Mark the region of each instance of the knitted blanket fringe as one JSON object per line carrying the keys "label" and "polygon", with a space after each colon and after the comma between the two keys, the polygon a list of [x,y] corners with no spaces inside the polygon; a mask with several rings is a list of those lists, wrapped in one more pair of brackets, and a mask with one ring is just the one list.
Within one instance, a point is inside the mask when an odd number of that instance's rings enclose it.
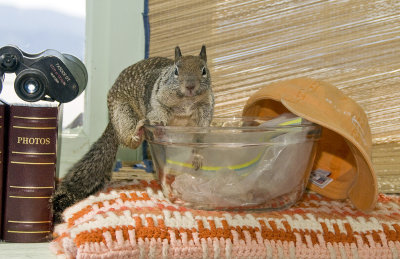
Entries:
{"label": "knitted blanket fringe", "polygon": [[55,238],[50,244],[50,249],[56,254],[66,258],[282,258],[400,258],[400,196],[380,195],[376,209],[368,214],[355,210],[349,201],[334,201],[307,192],[299,203],[287,210],[268,212],[238,212],[193,210],[172,204],[164,197],[157,182],[135,181],[114,185],[97,194],[82,201],[67,209],[64,214],[65,223],[56,226],[54,233]]}

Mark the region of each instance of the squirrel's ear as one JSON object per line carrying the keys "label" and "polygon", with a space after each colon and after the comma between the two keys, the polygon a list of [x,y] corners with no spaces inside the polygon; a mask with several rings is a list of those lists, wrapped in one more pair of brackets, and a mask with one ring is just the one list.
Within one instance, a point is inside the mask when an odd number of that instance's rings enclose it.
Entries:
{"label": "squirrel's ear", "polygon": [[175,61],[176,61],[181,58],[182,55],[180,49],[178,45],[175,49]]}
{"label": "squirrel's ear", "polygon": [[201,59],[205,61],[206,62],[207,62],[206,47],[205,45],[202,45],[201,51],[199,55]]}

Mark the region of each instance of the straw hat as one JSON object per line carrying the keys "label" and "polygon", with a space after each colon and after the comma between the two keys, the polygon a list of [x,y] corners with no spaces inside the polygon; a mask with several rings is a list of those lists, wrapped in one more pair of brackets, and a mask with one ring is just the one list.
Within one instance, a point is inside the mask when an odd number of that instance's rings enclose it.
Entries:
{"label": "straw hat", "polygon": [[371,160],[371,134],[367,117],[363,110],[355,101],[348,97],[335,87],[325,82],[307,78],[298,78],[267,85],[252,95],[248,100],[243,110],[243,116],[276,116],[286,112],[291,112],[323,127],[313,170],[329,171],[330,182],[322,188],[311,182],[308,187],[312,190],[332,199],[350,199],[357,209],[364,211],[369,211],[373,209],[376,203],[378,194],[376,177]]}

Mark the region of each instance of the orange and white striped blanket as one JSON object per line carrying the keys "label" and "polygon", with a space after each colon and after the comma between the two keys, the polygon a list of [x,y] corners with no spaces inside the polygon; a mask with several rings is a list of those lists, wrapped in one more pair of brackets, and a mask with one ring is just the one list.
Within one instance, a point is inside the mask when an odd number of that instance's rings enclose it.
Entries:
{"label": "orange and white striped blanket", "polygon": [[371,214],[365,214],[354,209],[348,201],[333,201],[314,194],[307,193],[301,202],[286,210],[270,212],[235,212],[194,210],[172,204],[164,197],[157,182],[134,181],[121,185],[116,185],[86,199],[67,209],[64,214],[66,222],[55,227],[54,233],[56,237],[50,244],[51,251],[63,257],[72,258],[308,258],[400,258],[400,198],[396,196],[380,195],[376,209]]}

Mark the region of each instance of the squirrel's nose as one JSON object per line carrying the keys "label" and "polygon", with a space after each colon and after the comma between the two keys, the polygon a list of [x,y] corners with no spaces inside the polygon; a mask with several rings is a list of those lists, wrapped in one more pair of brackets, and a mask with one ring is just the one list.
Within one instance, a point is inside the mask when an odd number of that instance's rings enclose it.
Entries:
{"label": "squirrel's nose", "polygon": [[195,88],[195,84],[187,84],[186,87],[187,90],[193,90]]}

